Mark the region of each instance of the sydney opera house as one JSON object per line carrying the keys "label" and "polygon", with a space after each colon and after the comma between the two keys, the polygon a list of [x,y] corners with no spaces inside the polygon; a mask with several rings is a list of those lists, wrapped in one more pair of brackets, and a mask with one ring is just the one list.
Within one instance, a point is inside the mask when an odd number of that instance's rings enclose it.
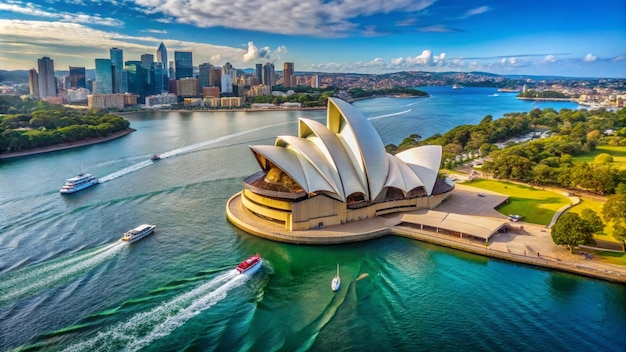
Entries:
{"label": "sydney opera house", "polygon": [[327,124],[304,118],[299,119],[298,136],[278,136],[274,145],[257,145],[250,148],[260,167],[260,171],[244,179],[243,190],[229,200],[228,209],[235,198],[238,204],[237,215],[227,210],[229,220],[238,227],[242,223],[241,214],[257,223],[267,221],[284,226],[285,231],[299,231],[349,223],[387,214],[433,208],[440,204],[453,190],[453,185],[438,177],[442,153],[441,147],[433,145],[421,146],[393,155],[387,153],[380,136],[365,116],[350,104],[340,99],[330,98],[328,102]]}

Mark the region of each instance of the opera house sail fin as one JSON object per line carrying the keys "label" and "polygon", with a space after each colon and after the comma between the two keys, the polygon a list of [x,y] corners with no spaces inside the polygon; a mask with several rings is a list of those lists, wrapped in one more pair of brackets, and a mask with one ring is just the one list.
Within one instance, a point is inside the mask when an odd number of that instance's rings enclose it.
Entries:
{"label": "opera house sail fin", "polygon": [[[244,179],[244,189],[240,194],[242,207],[261,219],[283,223],[288,230],[305,230],[325,225],[336,225],[390,213],[437,207],[455,186],[437,178],[442,156],[441,146],[419,146],[395,155],[388,154],[378,133],[365,116],[350,104],[337,98],[328,98],[327,125],[310,119],[299,118],[298,136],[278,136],[274,145],[258,145],[249,147],[260,166],[260,171]],[[235,219],[228,218],[236,224]]]}

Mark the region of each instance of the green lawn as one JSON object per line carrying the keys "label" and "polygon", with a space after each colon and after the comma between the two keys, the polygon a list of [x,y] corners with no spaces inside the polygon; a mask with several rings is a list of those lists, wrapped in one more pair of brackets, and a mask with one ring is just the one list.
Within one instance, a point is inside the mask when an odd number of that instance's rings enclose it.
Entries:
{"label": "green lawn", "polygon": [[556,211],[565,205],[570,203],[569,198],[557,193],[536,188],[503,181],[478,179],[464,184],[469,186],[492,191],[510,196],[509,202],[496,210],[505,215],[514,214],[518,214],[523,216],[523,221],[543,225],[549,224]]}
{"label": "green lawn", "polygon": [[[591,209],[602,218],[602,207],[604,202],[597,201],[585,198],[581,199],[581,203],[569,209],[568,211],[581,215],[584,209]],[[613,242],[620,243],[622,242],[617,240],[613,237],[613,232],[612,223],[608,223],[603,219],[605,223],[604,233],[594,235],[594,238]]]}
{"label": "green lawn", "polygon": [[593,151],[573,158],[574,162],[578,161],[580,162],[585,161],[589,163],[593,163],[596,156],[602,153],[606,153],[612,156],[613,158],[612,166],[619,169],[626,169],[626,147],[622,146],[616,146],[600,145]]}

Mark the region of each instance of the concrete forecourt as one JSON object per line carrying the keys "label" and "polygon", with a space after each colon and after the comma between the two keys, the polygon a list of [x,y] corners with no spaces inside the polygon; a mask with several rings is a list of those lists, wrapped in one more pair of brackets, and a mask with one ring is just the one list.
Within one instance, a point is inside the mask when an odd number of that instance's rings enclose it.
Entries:
{"label": "concrete forecourt", "polygon": [[227,220],[242,230],[256,236],[279,242],[316,245],[348,243],[367,240],[389,235],[397,235],[482,255],[551,268],[626,284],[626,267],[586,260],[553,243],[548,228],[521,222],[510,222],[507,217],[497,212],[495,208],[508,200],[507,196],[482,190],[479,197],[476,188],[454,185],[450,180],[438,178],[441,153],[441,146],[422,146],[405,151],[394,156],[386,153],[382,141],[373,127],[363,115],[349,104],[336,98],[329,98],[327,124],[300,118],[298,136],[278,136],[274,146],[249,146],[262,170],[243,180],[243,190],[229,198],[226,207]]}

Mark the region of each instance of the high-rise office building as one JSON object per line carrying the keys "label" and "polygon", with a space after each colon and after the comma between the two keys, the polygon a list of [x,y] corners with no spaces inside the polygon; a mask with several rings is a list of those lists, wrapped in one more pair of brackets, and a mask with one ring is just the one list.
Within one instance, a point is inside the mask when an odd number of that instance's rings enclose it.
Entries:
{"label": "high-rise office building", "polygon": [[262,81],[263,75],[263,65],[261,64],[256,64],[256,77],[258,81],[258,84],[262,84],[263,80]]}
{"label": "high-rise office building", "polygon": [[126,89],[122,85],[123,58],[123,49],[117,48],[111,48],[110,51],[111,64],[112,64],[114,72],[113,79],[113,93],[124,93]]}
{"label": "high-rise office building", "polygon": [[157,50],[157,62],[162,63],[163,68],[167,73],[168,65],[167,67],[168,63],[167,51],[165,45],[161,42]]}
{"label": "high-rise office building", "polygon": [[235,71],[232,66],[228,61],[223,67],[221,77],[221,93],[226,94],[233,94],[233,83],[235,80]]}
{"label": "high-rise office building", "polygon": [[39,96],[38,75],[37,70],[33,69],[29,70],[29,90],[30,95],[38,97]]}
{"label": "high-rise office building", "polygon": [[48,57],[43,57],[40,59],[38,59],[38,89],[40,98],[55,97],[57,94],[56,80],[54,74],[54,65],[53,60]]}
{"label": "high-rise office building", "polygon": [[95,59],[96,73],[96,80],[95,85],[94,94],[112,94],[113,92],[114,72],[112,62],[110,59]]}
{"label": "high-rise office building", "polygon": [[199,72],[198,76],[200,87],[200,89],[213,86],[211,79],[211,70],[213,66],[209,63],[203,63],[199,65]]}
{"label": "high-rise office building", "polygon": [[139,96],[139,101],[143,102],[146,95],[144,91],[144,80],[143,75],[144,71],[141,65],[141,61],[125,61],[125,71],[127,72],[128,92]]}
{"label": "high-rise office building", "polygon": [[73,88],[86,88],[85,71],[85,67],[75,67],[69,66],[70,80],[70,87]]}
{"label": "high-rise office building", "polygon": [[269,62],[268,62],[263,66],[263,71],[262,84],[268,86],[272,87],[276,85],[275,70],[273,63]]}
{"label": "high-rise office building", "polygon": [[162,65],[155,65],[155,72],[160,70],[161,74],[159,76],[157,73],[156,78],[157,80],[161,80],[160,88],[160,92],[166,92],[168,89],[168,61],[167,50],[164,43],[160,43],[160,44],[157,50],[156,62]]}
{"label": "high-rise office building", "polygon": [[168,75],[169,79],[175,79],[175,72],[174,61],[169,61],[168,71]]}
{"label": "high-rise office building", "polygon": [[284,63],[283,74],[283,87],[294,87],[295,85],[294,67],[294,63],[292,62],[286,62]]}
{"label": "high-rise office building", "polygon": [[154,78],[156,77],[154,67],[154,56],[151,54],[142,54],[141,57],[141,67],[143,71],[143,75],[144,95],[151,95],[156,94],[158,90],[160,91],[155,83],[156,79]]}
{"label": "high-rise office building", "polygon": [[177,80],[184,78],[193,78],[193,70],[192,53],[184,51],[175,51],[175,76]]}

